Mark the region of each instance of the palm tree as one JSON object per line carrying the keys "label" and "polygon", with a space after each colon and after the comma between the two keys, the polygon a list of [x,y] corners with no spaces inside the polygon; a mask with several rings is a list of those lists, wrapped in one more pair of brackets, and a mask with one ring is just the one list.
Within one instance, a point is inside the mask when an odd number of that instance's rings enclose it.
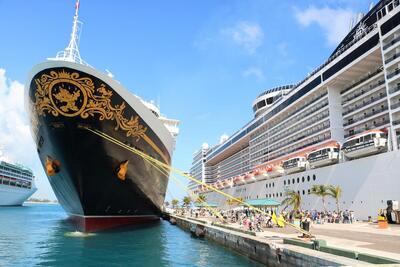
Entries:
{"label": "palm tree", "polygon": [[336,203],[337,211],[338,212],[340,211],[339,206],[339,201],[341,197],[342,193],[342,189],[338,184],[337,186],[329,185],[328,188],[328,195],[335,199]]}
{"label": "palm tree", "polygon": [[171,203],[174,210],[175,209],[176,209],[179,203],[179,200],[177,199],[172,199]]}
{"label": "palm tree", "polygon": [[286,198],[282,201],[281,205],[286,205],[284,209],[285,209],[289,206],[292,206],[294,211],[296,212],[300,210],[302,200],[301,197],[300,193],[295,192],[295,191],[292,190],[287,192],[286,191],[285,196]]}
{"label": "palm tree", "polygon": [[167,201],[166,200],[164,204],[165,206],[166,207],[167,207],[171,204]]}
{"label": "palm tree", "polygon": [[189,196],[185,196],[182,201],[183,202],[182,206],[185,206],[187,208],[189,207],[192,201],[192,200]]}
{"label": "palm tree", "polygon": [[326,208],[325,197],[329,195],[328,190],[328,186],[324,185],[313,185],[311,190],[311,194],[313,194],[317,196],[321,197],[323,205],[324,210],[326,213],[327,209]]}
{"label": "palm tree", "polygon": [[205,195],[201,194],[202,195],[198,195],[196,200],[195,203],[200,204],[206,202],[207,199]]}

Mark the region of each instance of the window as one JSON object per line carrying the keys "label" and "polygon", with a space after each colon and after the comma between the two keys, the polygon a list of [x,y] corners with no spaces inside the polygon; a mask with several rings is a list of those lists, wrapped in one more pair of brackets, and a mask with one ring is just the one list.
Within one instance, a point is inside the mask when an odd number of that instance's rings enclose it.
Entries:
{"label": "window", "polygon": [[301,182],[300,181],[299,176],[297,179],[297,183]]}
{"label": "window", "polygon": [[288,185],[290,185],[290,178],[288,181]]}
{"label": "window", "polygon": [[307,180],[309,183],[310,179],[310,176],[307,176]]}
{"label": "window", "polygon": [[286,180],[284,180],[284,185],[286,185]]}
{"label": "window", "polygon": [[304,191],[303,189],[302,194],[305,195],[305,190]]}
{"label": "window", "polygon": [[302,178],[302,181],[304,184],[305,180],[304,175]]}
{"label": "window", "polygon": [[274,181],[272,184],[272,187],[274,187]]}
{"label": "window", "polygon": [[314,182],[316,179],[316,175],[314,173],[313,178]]}
{"label": "window", "polygon": [[295,179],[293,177],[292,182],[293,185],[295,183]]}

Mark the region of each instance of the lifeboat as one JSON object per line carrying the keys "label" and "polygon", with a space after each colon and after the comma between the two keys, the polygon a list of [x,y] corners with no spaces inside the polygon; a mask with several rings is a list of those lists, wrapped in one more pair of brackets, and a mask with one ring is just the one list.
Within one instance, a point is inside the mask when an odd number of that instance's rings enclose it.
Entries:
{"label": "lifeboat", "polygon": [[278,165],[268,165],[266,168],[266,175],[268,178],[272,178],[276,177],[281,176],[283,175],[284,171],[282,167]]}
{"label": "lifeboat", "polygon": [[297,156],[284,161],[282,161],[282,166],[286,173],[287,174],[295,173],[300,172],[306,170],[307,163],[307,159],[305,157],[301,156]]}
{"label": "lifeboat", "polygon": [[246,174],[244,178],[246,183],[254,182],[256,180],[254,175],[253,173],[250,173]]}
{"label": "lifeboat", "polygon": [[236,185],[240,185],[245,183],[245,181],[244,176],[236,176],[234,179],[235,186]]}
{"label": "lifeboat", "polygon": [[253,172],[254,174],[255,181],[256,180],[258,181],[266,179],[266,176],[263,175],[263,171],[259,170],[261,169],[257,169]]}
{"label": "lifeboat", "polygon": [[354,159],[368,156],[376,154],[383,152],[387,150],[387,142],[386,133],[381,130],[371,130],[352,137],[348,139],[343,143],[342,148],[345,156],[350,159]]}
{"label": "lifeboat", "polygon": [[307,160],[311,168],[316,168],[330,165],[338,163],[340,154],[339,151],[339,144],[335,144],[337,145],[328,145],[317,149],[309,153],[307,157]]}

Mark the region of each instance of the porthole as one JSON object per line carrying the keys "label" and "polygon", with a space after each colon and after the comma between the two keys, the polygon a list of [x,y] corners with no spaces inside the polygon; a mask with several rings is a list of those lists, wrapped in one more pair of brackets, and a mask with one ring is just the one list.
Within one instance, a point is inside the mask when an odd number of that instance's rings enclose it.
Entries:
{"label": "porthole", "polygon": [[286,180],[284,180],[284,185],[286,185]]}
{"label": "porthole", "polygon": [[309,183],[310,179],[310,176],[307,176],[307,180]]}
{"label": "porthole", "polygon": [[308,188],[308,194],[312,193],[311,192],[310,188],[309,190]]}
{"label": "porthole", "polygon": [[305,190],[304,191],[303,189],[302,194],[305,195]]}
{"label": "porthole", "polygon": [[288,185],[290,185],[290,180],[288,180]]}
{"label": "porthole", "polygon": [[301,182],[300,181],[299,176],[297,179],[297,183]]}
{"label": "porthole", "polygon": [[274,187],[274,181],[272,184],[272,187]]}
{"label": "porthole", "polygon": [[295,184],[295,179],[293,177],[292,182],[292,184]]}
{"label": "porthole", "polygon": [[305,182],[305,179],[303,175],[302,180],[302,182]]}
{"label": "porthole", "polygon": [[313,178],[314,182],[316,179],[316,175],[314,173]]}

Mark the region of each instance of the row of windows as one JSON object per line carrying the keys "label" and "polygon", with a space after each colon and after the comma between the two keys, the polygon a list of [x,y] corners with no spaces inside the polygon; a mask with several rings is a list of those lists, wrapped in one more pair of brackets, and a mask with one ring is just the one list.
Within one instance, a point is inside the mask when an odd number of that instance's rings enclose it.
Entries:
{"label": "row of windows", "polygon": [[[290,185],[292,181],[292,184],[295,184],[295,182],[300,183],[300,177],[297,177],[297,179],[293,178],[292,179],[284,180],[284,185]],[[311,181],[311,177],[308,175],[305,179],[304,175],[301,179],[302,184],[303,183],[307,180],[307,182],[310,182]],[[316,174],[312,175],[312,180],[315,181],[316,179],[316,175],[314,175]]]}

